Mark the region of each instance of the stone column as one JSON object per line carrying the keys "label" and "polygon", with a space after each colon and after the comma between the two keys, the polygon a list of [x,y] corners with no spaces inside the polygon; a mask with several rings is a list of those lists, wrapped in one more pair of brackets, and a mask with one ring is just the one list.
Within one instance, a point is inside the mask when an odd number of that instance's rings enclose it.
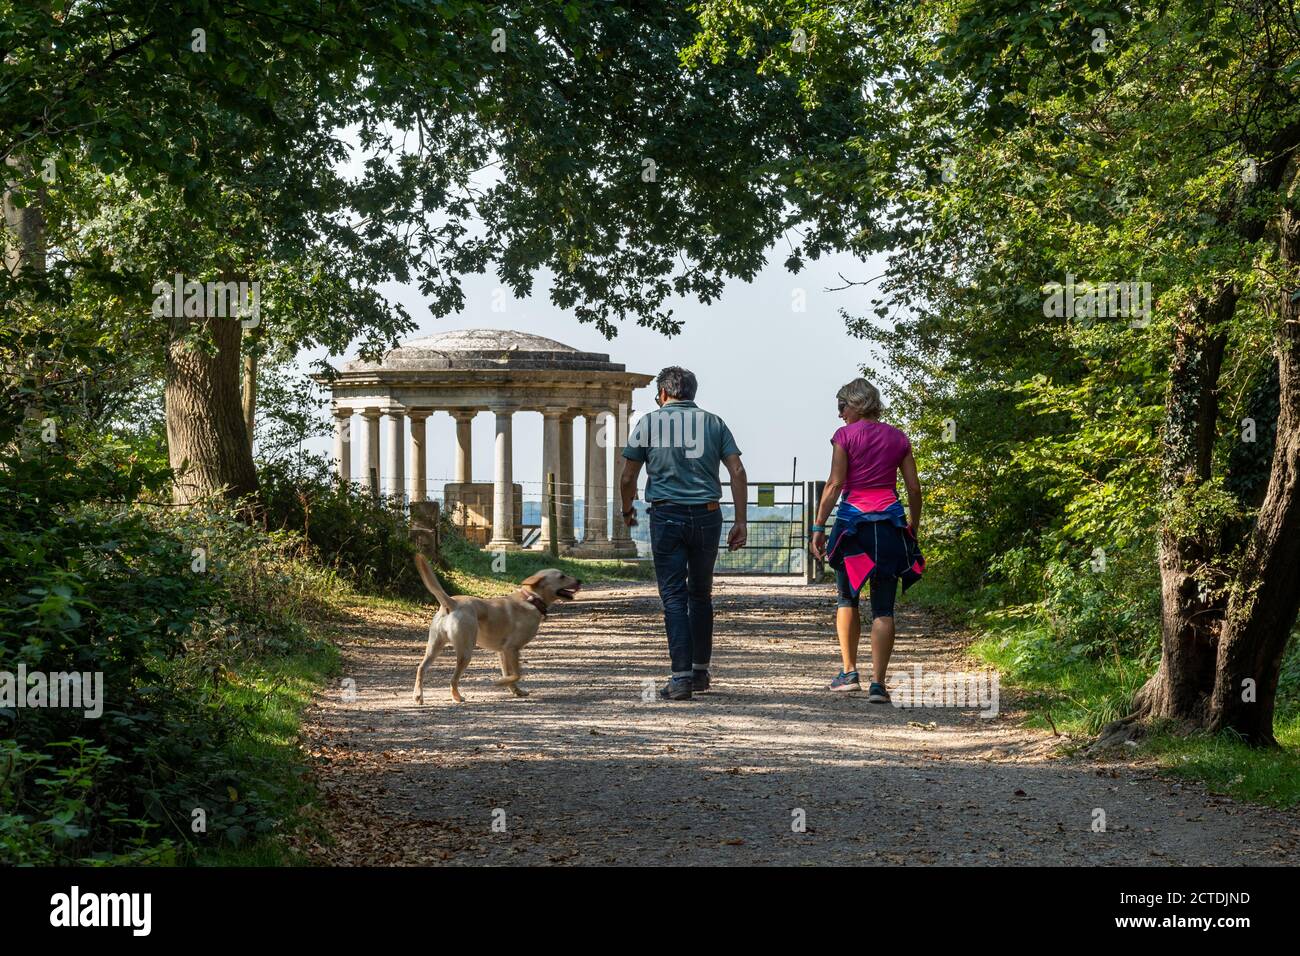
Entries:
{"label": "stone column", "polygon": [[601,546],[607,544],[608,520],[607,457],[608,446],[614,443],[605,438],[605,444],[601,444],[601,420],[606,413],[598,410],[589,410],[585,413],[586,425],[586,460],[584,496],[585,508],[584,531],[584,545]]}
{"label": "stone column", "polygon": [[373,495],[378,495],[380,490],[380,455],[379,420],[382,414],[381,408],[366,408],[361,411],[364,435],[363,442],[364,453],[360,483],[361,487]]}
{"label": "stone column", "polygon": [[632,414],[631,395],[629,394],[624,401],[624,412],[627,422],[620,421],[618,408],[614,408],[615,421],[614,425],[616,440],[614,454],[614,483],[613,496],[614,500],[610,539],[610,546],[615,554],[635,556],[637,548],[631,538],[629,529],[622,516],[623,507],[620,486],[626,460],[621,453],[627,442],[627,432],[630,431]]}
{"label": "stone column", "polygon": [[404,446],[405,442],[404,429],[404,415],[401,409],[388,409],[388,434],[386,463],[387,479],[381,486],[389,494],[403,502],[405,493],[404,480]]}
{"label": "stone column", "polygon": [[334,444],[334,457],[337,479],[340,484],[347,485],[351,479],[351,423],[352,409],[348,407],[335,407],[333,413],[335,421]]}
{"label": "stone column", "polygon": [[494,407],[495,423],[494,464],[493,531],[488,547],[492,550],[515,548],[514,533],[512,456],[512,423],[513,409],[508,407]]}
{"label": "stone column", "polygon": [[560,420],[559,451],[560,457],[557,483],[558,505],[557,512],[560,528],[560,544],[562,548],[572,548],[576,544],[575,527],[576,503],[576,483],[574,479],[574,431],[576,420],[571,411],[565,411]]}
{"label": "stone column", "polygon": [[427,488],[426,421],[430,413],[428,409],[412,409],[407,413],[410,420],[410,455],[412,467],[412,480],[410,500],[414,502],[422,502],[427,500]]}
{"label": "stone column", "polygon": [[[565,413],[563,408],[545,408],[543,412],[544,418],[542,483],[541,534],[539,542],[543,550],[548,549],[553,535],[559,537],[559,528],[552,529],[550,519],[549,481],[548,476],[554,474],[557,486],[560,480],[560,446],[561,416]],[[557,501],[557,520],[559,510]]]}
{"label": "stone column", "polygon": [[472,481],[472,422],[475,412],[471,411],[457,411],[453,413],[456,421],[456,436],[457,446],[455,480],[459,483],[468,483]]}

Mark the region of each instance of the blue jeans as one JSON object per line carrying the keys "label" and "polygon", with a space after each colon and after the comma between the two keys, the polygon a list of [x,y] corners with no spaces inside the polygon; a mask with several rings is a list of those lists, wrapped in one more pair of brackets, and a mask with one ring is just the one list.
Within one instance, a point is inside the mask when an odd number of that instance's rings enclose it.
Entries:
{"label": "blue jeans", "polygon": [[711,659],[713,628],[712,579],[719,548],[723,520],[720,508],[710,509],[705,505],[657,503],[649,511],[651,544],[658,586],[662,602],[673,677],[689,677],[694,670],[708,669]]}

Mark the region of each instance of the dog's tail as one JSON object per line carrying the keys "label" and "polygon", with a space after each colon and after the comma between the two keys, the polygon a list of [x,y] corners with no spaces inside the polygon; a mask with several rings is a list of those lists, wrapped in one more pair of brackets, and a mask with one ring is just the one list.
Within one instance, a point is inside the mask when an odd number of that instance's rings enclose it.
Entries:
{"label": "dog's tail", "polygon": [[449,613],[455,609],[452,601],[438,581],[430,565],[423,555],[417,553],[414,558],[417,569],[426,588],[437,600],[443,609]]}

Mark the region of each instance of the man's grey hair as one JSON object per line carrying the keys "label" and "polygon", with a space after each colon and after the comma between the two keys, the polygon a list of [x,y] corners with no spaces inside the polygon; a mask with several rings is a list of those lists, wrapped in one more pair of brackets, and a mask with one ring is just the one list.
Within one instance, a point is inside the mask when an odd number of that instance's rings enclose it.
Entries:
{"label": "man's grey hair", "polygon": [[842,400],[850,407],[854,408],[862,418],[878,419],[884,410],[879,390],[864,378],[858,378],[844,385],[836,394],[837,400]]}
{"label": "man's grey hair", "polygon": [[662,369],[656,378],[656,388],[667,392],[668,396],[675,399],[690,401],[694,399],[697,391],[698,385],[696,377],[691,371],[677,366],[673,366]]}

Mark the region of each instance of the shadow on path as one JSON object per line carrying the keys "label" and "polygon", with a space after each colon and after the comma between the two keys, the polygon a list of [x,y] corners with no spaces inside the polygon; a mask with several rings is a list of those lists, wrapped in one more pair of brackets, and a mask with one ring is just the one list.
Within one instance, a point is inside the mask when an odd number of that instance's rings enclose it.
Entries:
{"label": "shadow on path", "polygon": [[[871,864],[1220,865],[1300,862],[1300,817],[1235,803],[1188,784],[1148,777],[1126,766],[1054,758],[1051,735],[1020,729],[1014,713],[982,718],[977,707],[898,707],[868,704],[863,694],[833,694],[824,688],[838,668],[832,590],[773,579],[721,579],[716,592],[715,691],[683,703],[663,703],[653,695],[668,670],[659,606],[653,585],[621,585],[586,589],[580,602],[555,610],[526,652],[523,700],[490,683],[498,674],[495,655],[479,650],[461,686],[467,702],[455,706],[447,693],[451,658],[440,658],[426,677],[424,706],[412,704],[411,685],[433,608],[421,617],[360,610],[346,628],[344,676],[355,681],[355,701],[321,695],[305,735],[318,764],[337,842],[310,850],[321,863],[360,864]],[[919,663],[926,671],[964,672],[961,638],[914,607],[902,606],[890,686]],[[1104,812],[1105,832],[1093,829]]]}

